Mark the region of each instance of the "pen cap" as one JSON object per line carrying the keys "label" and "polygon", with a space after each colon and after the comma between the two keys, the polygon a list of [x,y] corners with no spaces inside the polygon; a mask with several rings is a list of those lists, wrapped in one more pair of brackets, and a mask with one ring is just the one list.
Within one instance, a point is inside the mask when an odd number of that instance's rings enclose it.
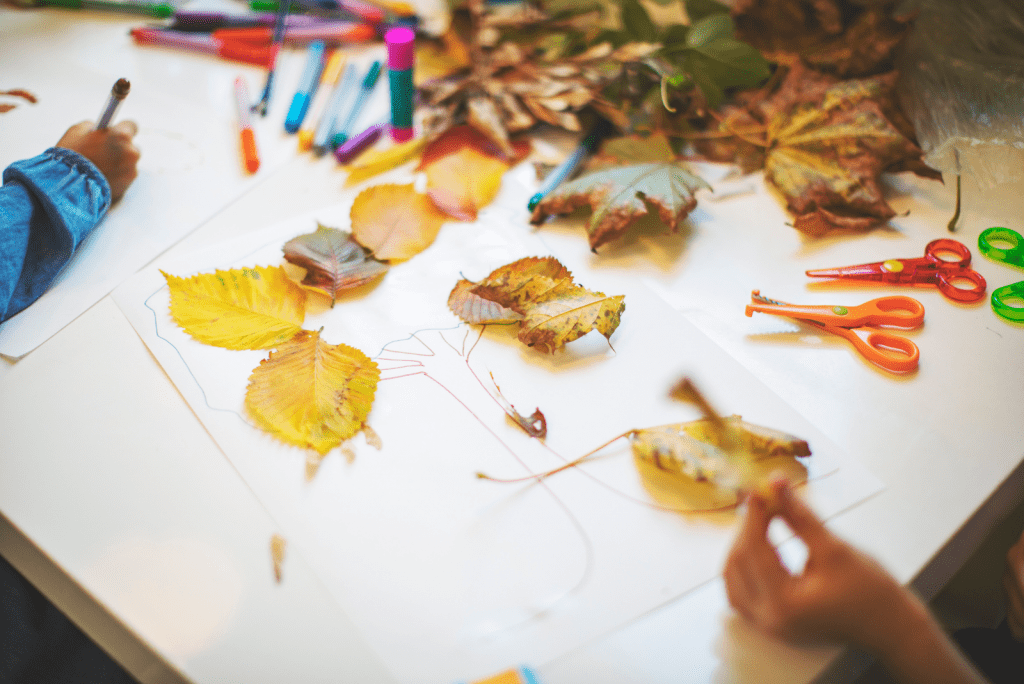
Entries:
{"label": "pen cap", "polygon": [[397,27],[389,30],[384,37],[388,55],[388,69],[394,71],[402,71],[411,69],[413,65],[415,32],[411,29],[406,27]]}

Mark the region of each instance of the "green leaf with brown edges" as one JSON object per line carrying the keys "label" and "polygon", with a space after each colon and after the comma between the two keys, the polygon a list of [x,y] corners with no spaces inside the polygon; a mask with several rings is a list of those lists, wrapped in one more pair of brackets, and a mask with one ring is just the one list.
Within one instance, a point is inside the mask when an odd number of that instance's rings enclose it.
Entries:
{"label": "green leaf with brown edges", "polygon": [[647,203],[656,207],[660,218],[670,229],[676,230],[679,223],[698,204],[694,194],[699,188],[711,188],[702,178],[673,163],[647,163],[598,170],[562,185],[543,199],[534,210],[531,222],[538,225],[549,215],[570,213],[578,208],[589,206],[593,211],[586,227],[591,248],[596,248],[623,235],[631,224],[648,213]]}

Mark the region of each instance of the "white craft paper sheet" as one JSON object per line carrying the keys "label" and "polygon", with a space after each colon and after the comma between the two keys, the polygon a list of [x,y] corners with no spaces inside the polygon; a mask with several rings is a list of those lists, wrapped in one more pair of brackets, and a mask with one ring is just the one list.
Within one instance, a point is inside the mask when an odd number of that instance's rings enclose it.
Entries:
{"label": "white craft paper sheet", "polygon": [[[474,280],[517,258],[548,253],[535,234],[489,208],[475,224],[446,223],[434,245],[408,262],[394,266],[378,285],[341,298],[332,310],[326,298],[311,296],[304,327],[322,330],[326,341],[357,346],[376,359],[383,372],[369,422],[384,442],[381,452],[366,445],[361,435],[351,441],[356,458],[350,464],[337,450],[326,457],[314,481],[304,481],[305,451],[281,444],[250,425],[243,408],[247,377],[267,353],[218,349],[195,342],[174,323],[168,312],[168,291],[155,267],[143,271],[114,291],[116,301],[233,464],[279,523],[291,550],[309,558],[346,613],[400,681],[409,683],[469,681],[520,663],[539,665],[614,629],[719,575],[732,534],[734,512],[688,515],[658,510],[639,479],[626,440],[619,440],[591,462],[534,484],[499,484],[476,479],[477,470],[498,477],[519,477],[557,466],[630,429],[698,418],[696,410],[667,398],[668,387],[685,373],[693,377],[721,411],[806,437],[811,445],[809,499],[822,516],[831,516],[880,490],[880,483],[636,279],[600,272],[563,258],[581,284],[595,290],[626,295],[626,311],[610,343],[594,332],[551,356],[524,347],[508,328],[490,326],[477,343],[481,328],[462,325],[447,309],[447,294],[461,275]],[[242,266],[283,264],[280,246],[290,238],[315,230],[315,221],[347,229],[349,206],[298,218],[244,239],[159,265],[178,276]],[[539,407],[548,419],[547,443],[532,439],[508,420],[496,402],[490,373],[507,399],[525,415]]]}
{"label": "white craft paper sheet", "polygon": [[[161,80],[133,79],[131,91],[118,110],[113,122],[132,118],[140,127],[134,144],[141,150],[137,179],[77,251],[50,289],[33,305],[0,325],[0,354],[18,358],[34,349],[123,281],[296,154],[296,139],[283,133],[284,114],[298,75],[291,73],[301,66],[298,54],[283,59],[271,111],[265,119],[254,117],[262,165],[255,175],[247,175],[242,164],[231,79],[210,56],[163,54],[162,58],[197,76],[191,83],[197,97],[169,96]],[[115,78],[66,61],[56,69],[53,62],[24,56],[14,61],[0,57],[0,90],[23,87],[38,97],[36,105],[5,97],[5,101],[21,104],[0,117],[0,170],[18,160],[34,157],[55,144],[68,127],[82,120],[96,120],[104,108]],[[254,102],[262,89],[263,78],[250,75],[247,80]],[[236,65],[231,73],[257,70]],[[148,53],[142,56],[153,62],[161,56]]]}

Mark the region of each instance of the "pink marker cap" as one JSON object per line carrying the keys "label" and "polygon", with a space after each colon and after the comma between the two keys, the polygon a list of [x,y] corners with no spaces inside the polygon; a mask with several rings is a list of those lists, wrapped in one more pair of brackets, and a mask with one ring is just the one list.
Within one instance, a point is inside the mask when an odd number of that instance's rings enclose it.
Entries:
{"label": "pink marker cap", "polygon": [[414,59],[414,48],[415,34],[413,30],[407,27],[398,27],[388,30],[384,37],[388,55],[388,69],[395,71],[404,71],[412,68]]}

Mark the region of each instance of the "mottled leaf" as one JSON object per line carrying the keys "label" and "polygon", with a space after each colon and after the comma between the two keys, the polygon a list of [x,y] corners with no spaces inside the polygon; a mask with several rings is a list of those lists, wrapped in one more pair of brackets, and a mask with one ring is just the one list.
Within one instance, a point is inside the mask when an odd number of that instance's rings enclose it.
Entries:
{"label": "mottled leaf", "polygon": [[263,360],[250,376],[245,401],[246,410],[260,428],[289,444],[313,449],[324,454],[358,432],[362,427],[371,409],[379,376],[377,365],[359,350],[342,344],[327,345],[317,332],[302,331]]}
{"label": "mottled leaf", "polygon": [[519,340],[525,344],[553,353],[557,349],[595,329],[608,339],[619,325],[621,314],[625,307],[623,295],[607,296],[599,292],[592,292],[578,285],[559,289],[556,294],[529,307],[519,333]]}
{"label": "mottled leaf", "polygon": [[523,316],[519,313],[474,293],[474,289],[477,284],[461,278],[456,284],[449,296],[448,305],[452,312],[461,319],[470,324],[499,324],[512,323],[522,320]]}
{"label": "mottled leaf", "polygon": [[235,350],[272,348],[289,339],[301,330],[305,310],[306,292],[287,276],[283,268],[258,266],[181,278],[162,272],[170,290],[170,313],[177,323],[195,339],[206,344]]}
{"label": "mottled leaf", "polygon": [[373,258],[365,248],[354,241],[350,233],[318,224],[317,232],[298,236],[283,245],[284,256],[286,260],[307,270],[302,285],[330,296],[333,304],[339,292],[361,286],[377,278],[388,270],[386,265]]}
{"label": "mottled leaf", "polygon": [[674,231],[678,224],[696,205],[695,191],[700,188],[711,188],[704,180],[677,165],[669,163],[652,163],[609,168],[596,171],[564,184],[545,197],[534,210],[531,222],[538,225],[549,215],[570,213],[580,207],[590,206],[593,212],[586,226],[592,250],[623,235],[631,224],[648,213],[647,202],[655,206],[662,221]]}
{"label": "mottled leaf", "polygon": [[425,249],[434,241],[445,218],[427,196],[416,192],[412,184],[404,185],[383,184],[370,187],[360,193],[355,199],[350,214],[353,237],[363,246],[370,250],[377,259],[389,261],[408,259]]}

